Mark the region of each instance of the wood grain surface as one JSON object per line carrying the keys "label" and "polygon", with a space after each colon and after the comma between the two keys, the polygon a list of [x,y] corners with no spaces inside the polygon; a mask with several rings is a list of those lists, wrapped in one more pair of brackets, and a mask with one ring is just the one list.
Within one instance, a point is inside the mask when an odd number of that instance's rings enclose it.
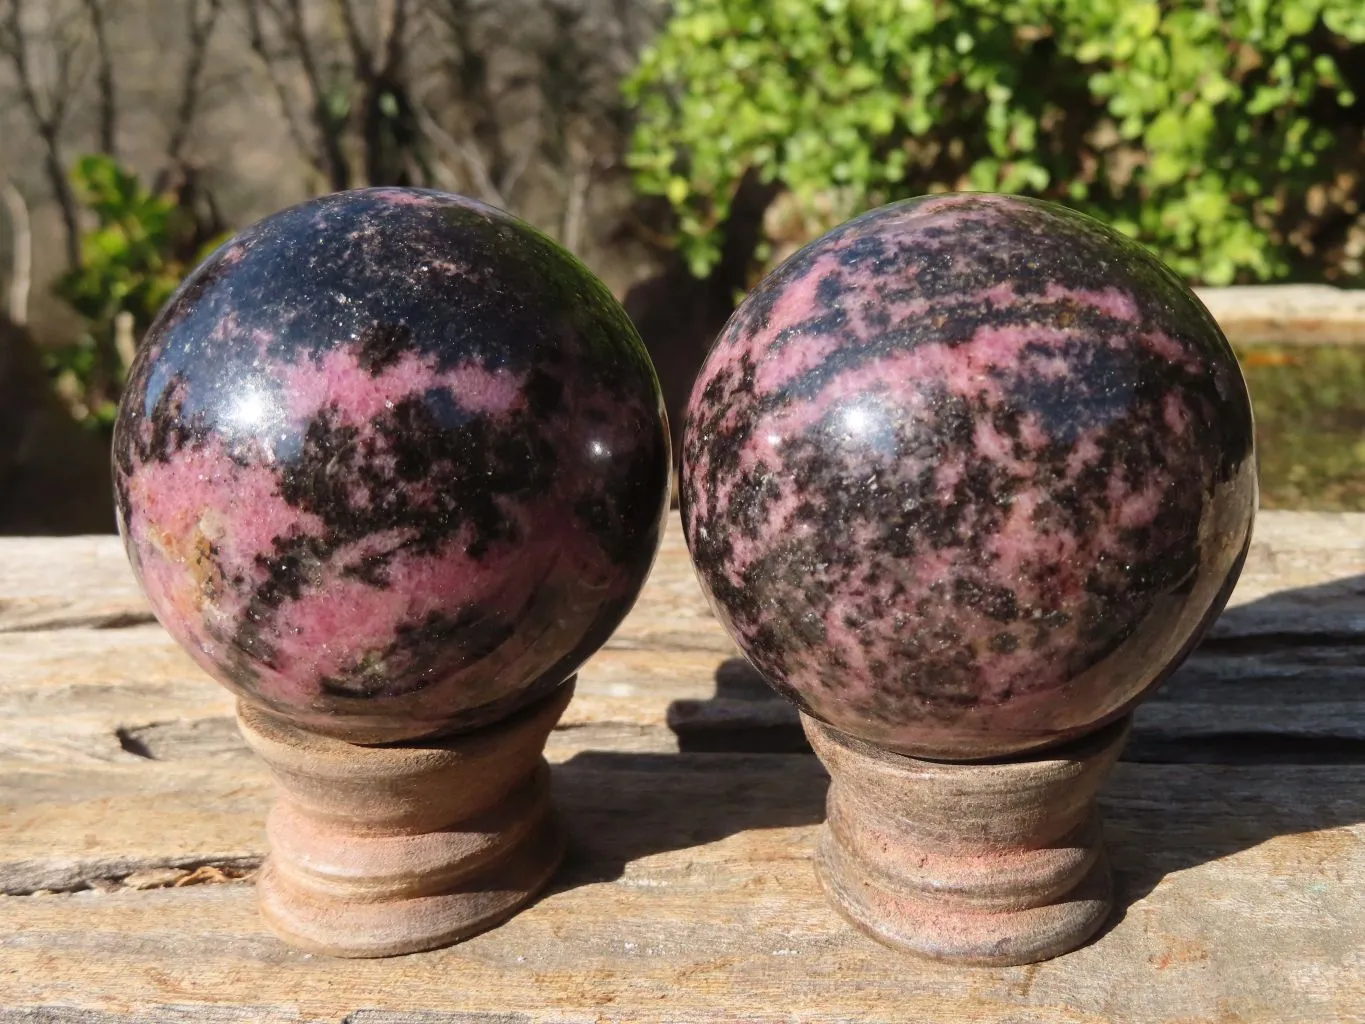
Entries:
{"label": "wood grain surface", "polygon": [[792,741],[787,705],[766,697],[704,605],[675,525],[639,605],[608,646],[582,670],[578,693],[548,746],[557,798],[570,833],[571,856],[547,896],[503,927],[448,950],[374,962],[343,961],[297,953],[267,935],[256,917],[250,874],[262,856],[271,782],[235,732],[230,695],[205,678],[150,618],[114,538],[0,539],[0,894],[0,1022],[321,1021],[355,1024],[518,1024],[602,1021],[1226,1022],[1365,1021],[1365,516],[1265,512],[1234,602],[1201,650],[1138,715],[1133,743],[1101,800],[1119,889],[1117,911],[1096,942],[1052,962],[1022,968],[962,969],[905,958],[853,932],[822,900],[809,861],[828,781],[818,762]]}

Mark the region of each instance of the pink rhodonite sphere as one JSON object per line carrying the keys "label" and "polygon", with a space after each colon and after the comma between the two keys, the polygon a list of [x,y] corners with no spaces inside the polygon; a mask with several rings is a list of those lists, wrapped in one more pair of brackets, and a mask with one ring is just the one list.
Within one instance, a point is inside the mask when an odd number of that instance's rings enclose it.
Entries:
{"label": "pink rhodonite sphere", "polygon": [[742,650],[772,684],[811,714],[847,734],[914,756],[966,760],[1036,749],[1080,735],[1120,716],[1178,664],[1225,604],[1247,549],[1257,496],[1251,406],[1235,357],[1209,314],[1177,277],[1143,249],[1097,222],[1054,205],[1002,196],[950,195],[896,203],[843,225],[787,260],[745,300],[713,347],[692,393],[683,444],[681,495],[686,537],[705,589]]}
{"label": "pink rhodonite sphere", "polygon": [[561,685],[617,626],[637,596],[656,551],[668,500],[669,444],[659,387],[645,349],[620,305],[585,267],[549,239],[504,213],[456,196],[406,189],[373,189],[330,196],[286,210],[244,231],[208,259],[184,284],[155,322],[132,369],[114,434],[117,506],[126,548],[157,616],[202,666],[239,695],[309,728],[360,742],[401,740],[481,725]]}

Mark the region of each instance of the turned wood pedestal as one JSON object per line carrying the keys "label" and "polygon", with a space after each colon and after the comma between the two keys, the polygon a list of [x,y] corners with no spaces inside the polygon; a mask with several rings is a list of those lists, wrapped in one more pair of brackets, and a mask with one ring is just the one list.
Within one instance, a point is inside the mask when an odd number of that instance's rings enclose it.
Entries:
{"label": "turned wood pedestal", "polygon": [[381,957],[435,948],[467,938],[507,919],[545,885],[563,857],[564,839],[550,802],[550,772],[542,754],[548,737],[573,694],[572,680],[547,697],[492,726],[473,732],[428,742],[386,746],[362,746],[304,731],[250,705],[238,704],[238,724],[249,745],[263,758],[279,784],[279,794],[266,825],[270,851],[257,879],[258,906],[267,925],[279,937],[303,950],[345,957]]}
{"label": "turned wood pedestal", "polygon": [[1031,756],[988,763],[950,763],[922,760],[883,751],[803,715],[804,732],[831,775],[826,824],[820,831],[816,855],[817,873],[828,896],[843,916],[878,941],[934,959],[980,965],[1017,965],[1046,959],[1076,949],[1096,933],[1112,909],[1112,884],[1094,799],[1129,736],[1130,716],[1078,741]]}

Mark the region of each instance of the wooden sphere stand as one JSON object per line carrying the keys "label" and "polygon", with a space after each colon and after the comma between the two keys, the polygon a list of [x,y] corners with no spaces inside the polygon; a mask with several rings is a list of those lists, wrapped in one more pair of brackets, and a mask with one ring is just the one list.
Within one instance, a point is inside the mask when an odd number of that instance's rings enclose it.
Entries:
{"label": "wooden sphere stand", "polygon": [[1112,908],[1112,876],[1104,852],[1095,797],[1129,736],[1131,715],[1071,743],[1032,755],[985,763],[953,763],[923,760],[892,753],[852,738],[802,714],[805,732],[832,779],[815,859],[820,881],[837,910],[859,929],[888,945],[938,960],[977,965],[1020,965],[1054,957],[1079,947],[1098,931]]}
{"label": "wooden sphere stand", "polygon": [[280,939],[308,951],[343,957],[383,957],[435,948],[467,938],[505,920],[543,889],[563,857],[564,837],[550,802],[550,770],[542,754],[549,735],[573,695],[572,678],[553,693],[497,723],[475,731],[430,741],[386,746],[362,746],[308,732],[244,702],[238,705],[239,728],[250,746],[266,761],[281,788],[266,823],[270,852],[257,877],[258,903],[266,924]]}

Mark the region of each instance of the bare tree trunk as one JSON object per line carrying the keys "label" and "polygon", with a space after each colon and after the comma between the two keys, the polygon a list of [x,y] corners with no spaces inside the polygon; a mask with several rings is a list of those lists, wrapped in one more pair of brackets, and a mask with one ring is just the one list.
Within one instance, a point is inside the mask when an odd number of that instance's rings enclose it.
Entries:
{"label": "bare tree trunk", "polygon": [[[352,179],[351,165],[343,146],[347,119],[337,117],[332,110],[332,97],[310,39],[302,0],[241,0],[246,19],[249,43],[259,59],[275,94],[292,139],[329,187],[335,191],[348,188]],[[306,113],[297,112],[287,72],[290,60],[297,60],[308,95]],[[272,31],[286,44],[283,49],[272,49],[267,31]],[[305,118],[313,123],[315,139],[307,138],[301,123]]]}
{"label": "bare tree trunk", "polygon": [[476,0],[447,0],[435,10],[447,28],[453,54],[451,66],[456,93],[463,105],[474,144],[464,146],[464,161],[472,170],[477,161],[479,175],[488,182],[497,198],[488,200],[503,207],[513,199],[513,188],[529,164],[533,146],[527,146],[515,158],[508,152],[498,120],[496,98],[491,87],[488,61],[473,37],[473,25],[484,6]]}
{"label": "bare tree trunk", "polygon": [[58,204],[64,228],[64,240],[68,267],[73,270],[79,268],[83,262],[81,247],[81,233],[78,203],[67,174],[59,138],[54,130],[43,128],[39,131],[45,148],[44,168]]}
{"label": "bare tree trunk", "polygon": [[407,53],[408,0],[383,0],[379,12],[379,35],[373,48],[366,42],[353,0],[334,0],[351,51],[355,77],[359,86],[358,107],[366,184],[407,184],[410,154],[419,136],[404,70]]}
{"label": "bare tree trunk", "polygon": [[119,378],[125,376],[136,356],[137,344],[135,333],[135,320],[132,313],[122,310],[114,316],[114,350],[119,362]]}
{"label": "bare tree trunk", "polygon": [[181,83],[180,100],[167,148],[167,163],[156,179],[155,190],[161,192],[168,186],[170,176],[179,164],[192,128],[202,89],[203,73],[212,37],[222,6],[221,0],[188,0],[186,7],[188,30],[189,53]]}
{"label": "bare tree trunk", "polygon": [[[504,208],[508,207],[507,201],[493,181],[487,163],[476,146],[458,140],[439,125],[431,114],[420,105],[414,105],[414,112],[418,124],[428,140],[447,153],[464,168],[475,197],[487,203]],[[446,183],[442,186],[457,191],[464,187],[456,184]]]}
{"label": "bare tree trunk", "polygon": [[32,275],[32,235],[28,207],[24,197],[13,183],[7,180],[4,185],[3,192],[11,223],[13,263],[8,302],[9,318],[16,326],[23,327],[27,325],[27,307]]}
{"label": "bare tree trunk", "polygon": [[96,50],[96,76],[99,93],[98,107],[99,115],[99,145],[101,153],[117,159],[116,136],[117,106],[112,58],[107,36],[106,13],[103,0],[82,0],[92,26]]}
{"label": "bare tree trunk", "polygon": [[587,197],[591,184],[591,164],[575,159],[567,188],[567,193],[560,237],[561,244],[571,252],[577,253],[582,240]]}
{"label": "bare tree trunk", "polygon": [[323,178],[327,178],[327,167],[317,148],[311,144],[306,137],[293,104],[288,86],[266,41],[261,14],[261,0],[243,0],[243,4],[247,27],[249,45],[260,61],[267,79],[274,93],[291,139],[297,151],[307,159],[315,172]]}
{"label": "bare tree trunk", "polygon": [[66,172],[66,164],[62,154],[60,136],[69,107],[77,88],[77,80],[74,76],[79,66],[79,40],[54,40],[55,81],[45,102],[40,96],[29,52],[29,41],[26,34],[22,0],[9,0],[0,10],[0,53],[8,57],[15,73],[21,101],[44,147],[44,171],[60,209],[65,232],[65,244],[68,266],[74,270],[82,264],[80,223],[77,201]]}
{"label": "bare tree trunk", "polygon": [[284,29],[295,50],[311,94],[314,123],[319,133],[325,169],[332,189],[338,191],[350,188],[351,169],[342,144],[344,122],[333,116],[328,91],[324,83],[306,30],[301,0],[288,0],[289,17]]}

